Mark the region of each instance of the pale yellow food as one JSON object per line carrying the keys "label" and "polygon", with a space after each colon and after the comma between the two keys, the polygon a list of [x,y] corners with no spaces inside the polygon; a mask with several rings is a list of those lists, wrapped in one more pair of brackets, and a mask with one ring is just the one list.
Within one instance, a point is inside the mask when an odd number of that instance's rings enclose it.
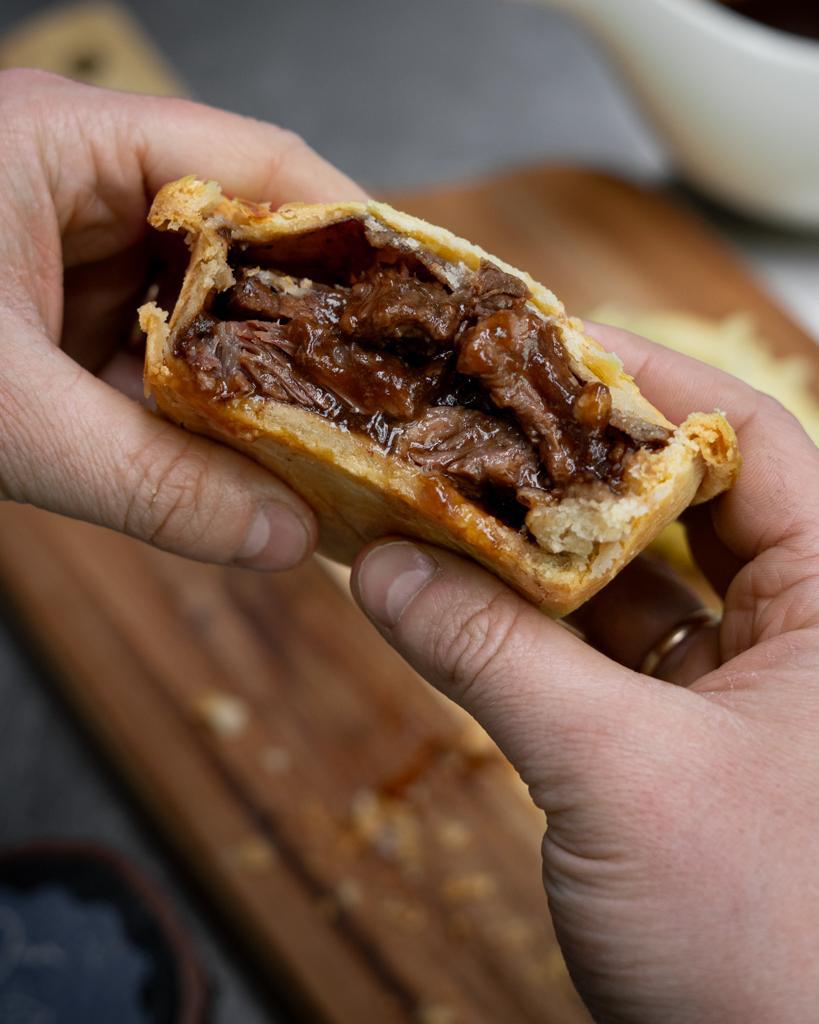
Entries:
{"label": "pale yellow food", "polygon": [[[819,445],[819,401],[810,385],[813,370],[807,358],[794,355],[785,356],[774,354],[758,331],[750,314],[740,311],[719,319],[711,319],[680,311],[660,309],[638,310],[607,303],[589,312],[588,319],[619,327],[731,373],[757,389],[774,397],[798,419],[814,442]],[[671,523],[651,545],[651,549],[686,574],[696,573],[683,527]]]}
{"label": "pale yellow food", "polygon": [[774,397],[800,421],[815,443],[819,444],[819,401],[810,385],[812,370],[807,358],[794,355],[783,356],[774,354],[759,333],[750,314],[740,311],[719,319],[710,319],[675,310],[636,310],[606,303],[587,314],[589,319],[620,327],[732,374],[759,390]]}
{"label": "pale yellow food", "polygon": [[[149,221],[155,228],[185,232],[192,256],[176,306],[170,315],[151,302],[140,309],[140,322],[148,337],[144,384],[162,412],[189,429],[214,437],[250,455],[290,484],[317,511],[323,552],[347,564],[366,542],[391,533],[410,535],[474,557],[550,614],[567,614],[598,590],[691,502],[706,500],[732,485],[739,466],[735,434],[719,413],[696,413],[676,428],[641,395],[619,360],[582,333],[581,321],[567,317],[557,297],[523,273],[448,232],[379,203],[291,204],[274,212],[262,205],[224,198],[218,185],[189,177],[165,186],[155,198]],[[232,242],[258,247],[350,218],[392,230],[409,251],[422,246],[444,260],[453,286],[485,258],[525,282],[531,294],[529,308],[555,325],[575,376],[584,381],[602,381],[612,392],[612,423],[638,440],[656,436],[658,428],[672,430],[668,443],[660,450],[641,448],[631,457],[620,494],[598,486],[574,485],[562,501],[537,505],[527,516],[528,537],[508,527],[461,495],[445,478],[388,455],[369,437],[342,430],[323,416],[294,406],[256,397],[216,401],[199,390],[186,363],[173,354],[175,333],[203,308],[211,294],[234,284],[227,256]]]}

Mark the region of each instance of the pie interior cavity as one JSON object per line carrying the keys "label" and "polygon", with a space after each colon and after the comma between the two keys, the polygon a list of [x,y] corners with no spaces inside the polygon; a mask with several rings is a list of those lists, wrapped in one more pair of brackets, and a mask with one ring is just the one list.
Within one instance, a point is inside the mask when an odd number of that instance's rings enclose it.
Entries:
{"label": "pie interior cavity", "polygon": [[191,263],[171,317],[151,303],[139,312],[148,337],[145,384],[165,413],[184,425],[232,444],[269,466],[305,496],[320,516],[324,549],[347,562],[365,542],[391,532],[414,535],[470,554],[551,613],[564,613],[590,596],[692,499],[704,500],[731,484],[739,463],[733,431],[719,414],[695,414],[677,429],[643,398],[618,361],[585,335],[549,291],[511,267],[444,231],[378,204],[293,205],[277,210],[223,197],[217,185],[190,178],[165,186],[154,202],[150,220],[155,227],[185,231],[191,250]]}

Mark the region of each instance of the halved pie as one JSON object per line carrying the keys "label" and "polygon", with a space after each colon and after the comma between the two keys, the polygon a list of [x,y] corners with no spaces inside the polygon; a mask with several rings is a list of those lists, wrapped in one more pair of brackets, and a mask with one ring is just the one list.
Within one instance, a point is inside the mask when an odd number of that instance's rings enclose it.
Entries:
{"label": "halved pie", "polygon": [[523,273],[448,232],[374,201],[269,207],[224,196],[217,184],[188,177],[164,186],[153,203],[149,222],[157,229],[185,232],[192,256],[171,316],[151,302],[140,308],[140,322],[147,335],[145,385],[161,411],[179,424],[244,451],[288,483],[317,511],[322,551],[347,563],[366,542],[394,533],[420,538],[473,557],[550,614],[565,614],[594,594],[691,502],[707,500],[732,484],[740,464],[734,431],[720,414],[693,413],[677,428],[642,396],[618,359],[589,338],[552,293]]}

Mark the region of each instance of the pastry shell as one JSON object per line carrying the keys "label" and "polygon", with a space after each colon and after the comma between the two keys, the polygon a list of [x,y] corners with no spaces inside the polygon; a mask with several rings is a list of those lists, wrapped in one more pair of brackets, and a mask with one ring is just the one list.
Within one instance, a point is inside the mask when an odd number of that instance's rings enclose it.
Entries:
{"label": "pastry shell", "polygon": [[[162,187],[148,217],[153,228],[185,232],[192,256],[171,315],[149,302],[140,308],[140,323],[146,334],[145,388],[163,414],[182,426],[243,451],[285,481],[314,508],[320,524],[320,549],[331,558],[349,563],[365,543],[397,533],[448,548],[476,560],[549,614],[565,615],[593,595],[689,504],[707,500],[732,485],[740,464],[734,431],[720,413],[693,413],[677,428],[644,398],[618,358],[583,333],[581,321],[568,317],[557,296],[525,274],[449,232],[374,201],[308,205],[292,203],[272,212],[268,206],[225,197],[217,184],[188,177]],[[351,219],[364,221],[373,230],[386,226],[410,251],[421,246],[443,260],[455,276],[487,259],[524,281],[531,293],[530,307],[556,324],[574,373],[585,381],[601,380],[612,392],[612,422],[640,441],[671,431],[667,444],[659,450],[640,448],[627,469],[620,492],[577,487],[563,500],[533,508],[527,517],[530,536],[511,529],[461,495],[445,478],[385,453],[373,440],[299,407],[257,397],[216,400],[200,391],[186,363],[173,354],[176,332],[202,310],[212,294],[234,283],[227,255],[231,244],[261,245]]]}

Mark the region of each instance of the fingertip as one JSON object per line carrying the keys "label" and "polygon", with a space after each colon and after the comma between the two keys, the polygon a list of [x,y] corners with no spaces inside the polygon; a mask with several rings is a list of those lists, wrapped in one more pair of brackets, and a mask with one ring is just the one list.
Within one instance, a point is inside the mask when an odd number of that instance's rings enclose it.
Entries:
{"label": "fingertip", "polygon": [[400,539],[388,539],[366,547],[360,552],[352,566],[351,587],[354,596],[364,612],[382,629],[391,630],[396,626],[411,603],[440,571],[440,563],[431,552],[409,541]]}
{"label": "fingertip", "polygon": [[267,502],[257,510],[234,559],[235,565],[260,571],[279,571],[293,568],[302,563],[315,549],[317,541],[317,531],[314,517],[306,507],[302,510],[280,502]]}

